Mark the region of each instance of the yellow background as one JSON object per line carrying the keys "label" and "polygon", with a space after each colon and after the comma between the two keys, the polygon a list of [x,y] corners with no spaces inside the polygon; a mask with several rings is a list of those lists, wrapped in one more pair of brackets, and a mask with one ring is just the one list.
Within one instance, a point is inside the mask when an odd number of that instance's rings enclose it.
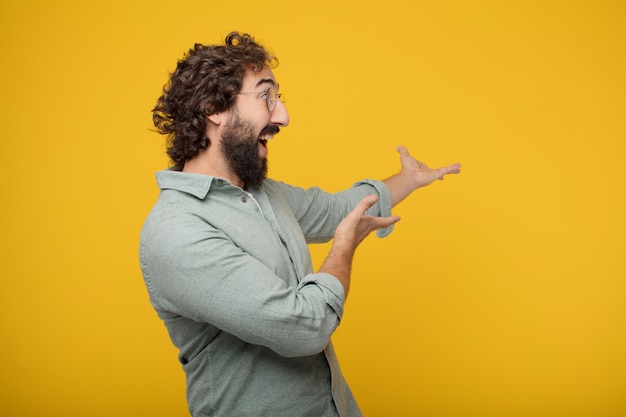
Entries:
{"label": "yellow background", "polygon": [[[404,143],[416,157],[434,166],[461,161],[464,172],[416,193],[396,210],[403,218],[389,238],[370,237],[358,252],[346,315],[334,339],[343,370],[366,416],[483,417],[614,417],[626,415],[626,269],[624,251],[626,100],[626,3],[622,1],[293,1],[57,1],[5,0],[0,4],[2,161],[0,165],[1,289],[0,416],[185,416],[184,377],[166,333],[149,304],[137,261],[138,230],[157,195],[153,172],[167,166],[162,138],[151,130],[151,109],[174,64],[194,42],[217,43],[232,29],[248,31],[278,55],[281,63],[276,72],[293,121],[270,145],[270,175],[293,184],[339,190],[364,177],[383,178],[400,168],[394,146]],[[328,247],[312,248],[318,266]]]}

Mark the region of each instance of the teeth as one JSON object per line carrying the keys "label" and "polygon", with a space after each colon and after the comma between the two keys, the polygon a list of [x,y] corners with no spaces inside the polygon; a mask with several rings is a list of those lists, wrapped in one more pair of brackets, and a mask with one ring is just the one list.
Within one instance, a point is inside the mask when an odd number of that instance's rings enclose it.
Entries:
{"label": "teeth", "polygon": [[259,140],[270,140],[275,136],[272,134],[264,134],[259,137]]}

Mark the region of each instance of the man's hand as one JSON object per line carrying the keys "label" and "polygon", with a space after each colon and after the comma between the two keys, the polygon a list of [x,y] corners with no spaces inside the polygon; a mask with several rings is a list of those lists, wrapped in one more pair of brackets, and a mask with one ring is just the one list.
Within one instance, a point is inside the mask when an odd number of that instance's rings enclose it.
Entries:
{"label": "man's hand", "polygon": [[388,227],[400,220],[399,216],[380,217],[366,216],[363,214],[378,201],[378,197],[374,195],[369,195],[360,201],[356,207],[341,221],[335,231],[334,238],[334,245],[345,245],[345,247],[356,251],[357,246],[372,232],[379,229]]}
{"label": "man's hand", "polygon": [[347,297],[350,285],[350,276],[352,263],[355,252],[358,246],[371,232],[381,228],[387,228],[401,219],[397,216],[382,217],[365,216],[364,213],[378,201],[378,197],[374,195],[369,195],[360,201],[356,207],[341,221],[335,231],[332,247],[329,253],[319,271],[330,274],[337,278],[341,283],[344,289],[345,296]]}
{"label": "man's hand", "polygon": [[403,174],[409,178],[413,179],[416,189],[428,185],[437,179],[443,180],[445,175],[450,174],[456,174],[460,173],[461,164],[458,163],[451,165],[434,169],[429,168],[426,164],[413,158],[409,153],[406,147],[402,146],[398,146],[396,149],[400,155],[401,169],[401,174]]}
{"label": "man's hand", "polygon": [[399,173],[390,177],[384,181],[388,187],[390,191],[392,199],[392,206],[396,205],[403,200],[416,189],[430,184],[437,179],[443,180],[445,175],[450,174],[456,174],[460,173],[461,164],[455,164],[434,169],[430,168],[424,163],[413,158],[409,153],[406,147],[399,145],[396,149],[400,155],[401,169]]}

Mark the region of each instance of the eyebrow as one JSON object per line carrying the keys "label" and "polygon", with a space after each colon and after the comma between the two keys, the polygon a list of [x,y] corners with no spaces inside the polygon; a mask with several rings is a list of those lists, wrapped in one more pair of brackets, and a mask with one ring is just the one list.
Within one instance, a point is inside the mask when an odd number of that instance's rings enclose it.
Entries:
{"label": "eyebrow", "polygon": [[277,88],[278,90],[278,85],[273,79],[269,78],[262,78],[256,83],[255,87],[258,87],[263,84],[268,83]]}

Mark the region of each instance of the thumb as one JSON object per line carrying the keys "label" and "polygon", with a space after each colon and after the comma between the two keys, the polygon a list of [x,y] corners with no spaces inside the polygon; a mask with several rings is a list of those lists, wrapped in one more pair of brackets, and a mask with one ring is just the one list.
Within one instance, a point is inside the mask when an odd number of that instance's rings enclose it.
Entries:
{"label": "thumb", "polygon": [[396,147],[396,150],[401,156],[402,157],[410,156],[408,149],[404,146],[400,145]]}
{"label": "thumb", "polygon": [[378,201],[378,197],[377,196],[372,194],[365,197],[359,202],[354,211],[358,211],[359,215],[361,216]]}

